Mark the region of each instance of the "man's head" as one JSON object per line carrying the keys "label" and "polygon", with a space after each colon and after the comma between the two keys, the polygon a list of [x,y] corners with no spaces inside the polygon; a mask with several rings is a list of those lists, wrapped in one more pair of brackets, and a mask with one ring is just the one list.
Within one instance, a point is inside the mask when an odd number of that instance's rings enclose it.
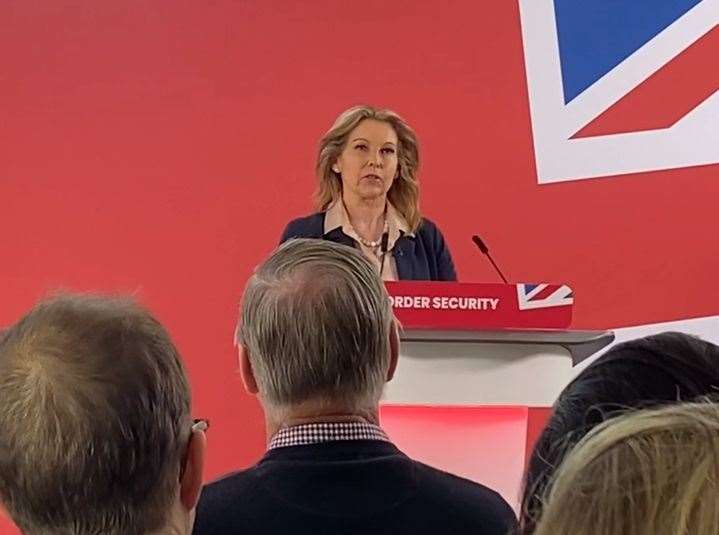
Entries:
{"label": "man's head", "polygon": [[181,532],[189,527],[201,484],[204,434],[191,431],[189,387],[179,355],[164,328],[146,311],[127,300],[84,296],[60,296],[40,303],[6,332],[0,344],[0,500],[20,528],[27,534],[143,534],[163,530],[171,523]]}
{"label": "man's head", "polygon": [[241,369],[248,391],[259,394],[266,410],[281,411],[308,403],[344,410],[376,409],[385,382],[391,378],[397,359],[397,341],[391,306],[384,285],[371,265],[358,250],[327,241],[300,239],[287,242],[272,254],[256,271],[247,284],[244,295],[241,320],[237,330],[237,341],[241,351]]}

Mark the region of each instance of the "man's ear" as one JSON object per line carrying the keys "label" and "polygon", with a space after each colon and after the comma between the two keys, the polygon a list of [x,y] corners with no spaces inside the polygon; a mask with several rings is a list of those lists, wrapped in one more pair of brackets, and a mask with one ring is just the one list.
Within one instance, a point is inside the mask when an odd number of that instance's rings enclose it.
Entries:
{"label": "man's ear", "polygon": [[187,511],[192,511],[197,505],[201,492],[203,481],[203,473],[206,450],[206,436],[203,430],[195,430],[190,435],[187,447],[187,451],[185,463],[180,481],[180,499],[183,506]]}
{"label": "man's ear", "polygon": [[398,325],[396,319],[393,319],[390,329],[389,338],[390,360],[386,382],[389,382],[393,377],[398,363],[399,353],[399,342]]}
{"label": "man's ear", "polygon": [[251,394],[258,394],[259,391],[256,379],[253,371],[249,353],[246,347],[240,344],[238,347],[239,353],[239,358],[240,374],[246,391]]}

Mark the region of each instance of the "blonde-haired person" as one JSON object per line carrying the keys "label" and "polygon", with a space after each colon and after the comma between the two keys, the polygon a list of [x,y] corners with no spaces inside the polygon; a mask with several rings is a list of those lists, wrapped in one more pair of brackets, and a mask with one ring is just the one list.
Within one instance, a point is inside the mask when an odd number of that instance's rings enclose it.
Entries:
{"label": "blonde-haired person", "polygon": [[320,238],[359,248],[375,267],[384,280],[457,280],[450,252],[442,234],[434,223],[421,216],[419,209],[419,186],[417,176],[419,165],[419,151],[416,135],[403,119],[393,111],[366,106],[355,106],[343,112],[321,140],[316,168],[319,185],[315,198],[318,213],[291,221],[283,232],[281,243],[293,238]]}
{"label": "blonde-haired person", "polygon": [[705,402],[679,404],[628,413],[598,426],[579,443],[558,469],[535,533],[543,535],[719,535],[719,405]]}

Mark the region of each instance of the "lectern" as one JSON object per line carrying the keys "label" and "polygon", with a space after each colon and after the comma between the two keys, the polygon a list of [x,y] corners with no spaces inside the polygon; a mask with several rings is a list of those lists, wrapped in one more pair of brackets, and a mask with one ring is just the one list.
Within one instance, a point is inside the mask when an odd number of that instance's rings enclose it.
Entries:
{"label": "lectern", "polygon": [[573,376],[572,367],[614,341],[613,332],[570,330],[574,294],[566,284],[518,284],[422,282],[387,282],[395,314],[402,326],[399,364],[394,378],[387,386],[382,405],[382,424],[401,448],[414,457],[495,488],[516,507],[521,477],[530,448],[544,424],[555,398]]}

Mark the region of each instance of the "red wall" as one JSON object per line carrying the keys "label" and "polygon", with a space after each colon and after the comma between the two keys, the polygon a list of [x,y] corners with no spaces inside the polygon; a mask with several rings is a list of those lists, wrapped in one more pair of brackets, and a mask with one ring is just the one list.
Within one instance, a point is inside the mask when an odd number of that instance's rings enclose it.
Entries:
{"label": "red wall", "polygon": [[[194,388],[196,413],[213,419],[208,477],[250,463],[263,449],[262,421],[256,403],[241,392],[231,340],[238,299],[249,272],[274,246],[287,219],[310,211],[316,141],[342,109],[366,101],[397,109],[416,128],[423,146],[422,201],[425,212],[439,223],[449,241],[463,280],[496,280],[468,238],[480,231],[510,279],[568,281],[577,293],[575,327],[626,325],[717,313],[718,307],[707,295],[719,267],[715,246],[703,241],[716,225],[716,166],[545,186],[536,184],[518,11],[515,2],[434,2],[238,1],[86,0],[6,0],[0,4],[0,274],[0,325],[12,322],[40,296],[56,288],[132,292],[154,309],[171,331],[186,359]],[[681,274],[681,284],[667,284],[675,272]]]}

